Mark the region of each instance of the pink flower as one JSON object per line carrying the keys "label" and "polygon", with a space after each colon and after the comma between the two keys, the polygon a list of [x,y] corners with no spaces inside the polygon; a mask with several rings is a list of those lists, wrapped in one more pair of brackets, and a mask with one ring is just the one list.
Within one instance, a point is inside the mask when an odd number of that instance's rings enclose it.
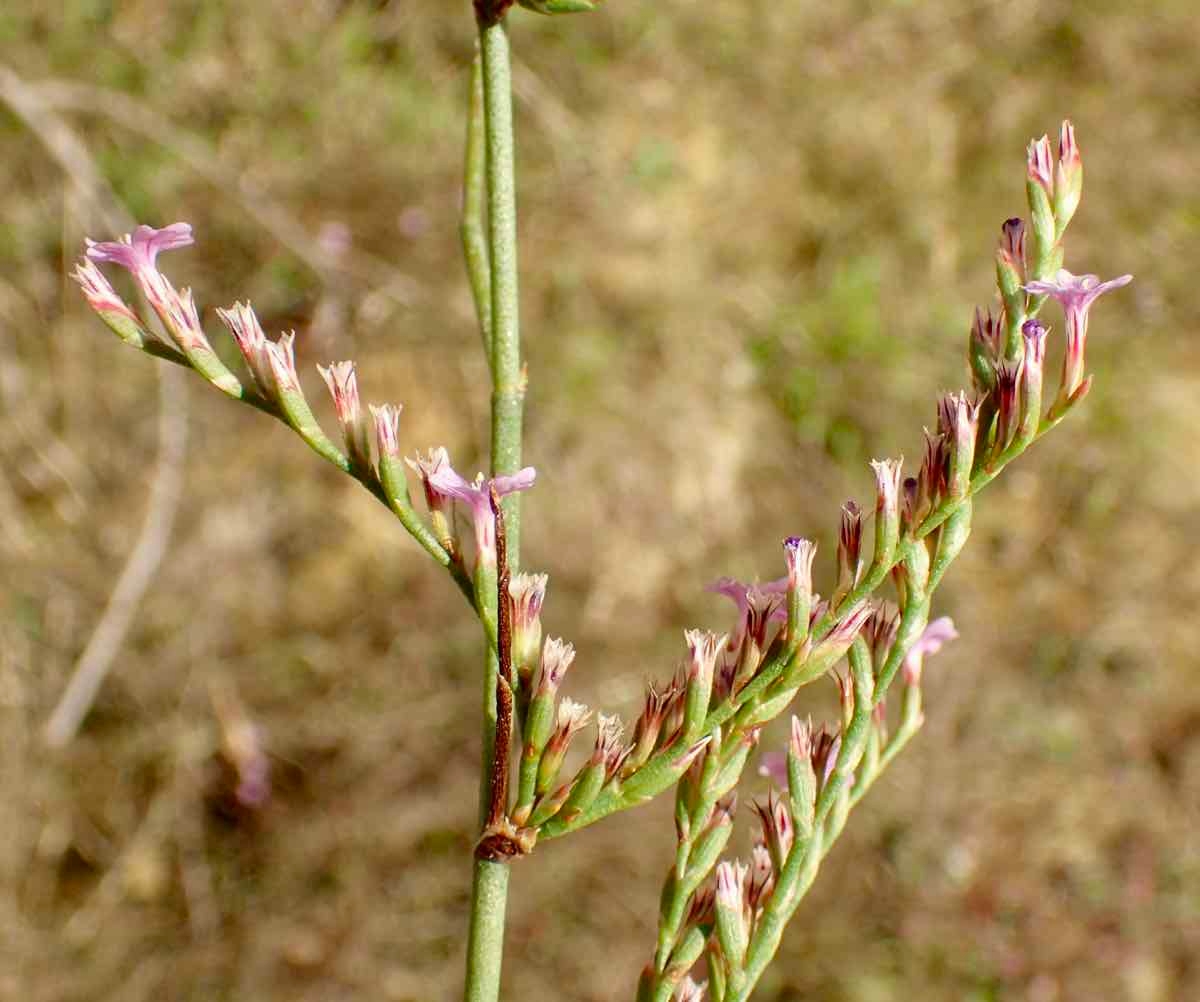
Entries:
{"label": "pink flower", "polygon": [[1057,273],[1053,281],[1039,280],[1027,283],[1024,287],[1025,291],[1039,295],[1047,295],[1059,302],[1065,313],[1067,329],[1067,350],[1064,358],[1063,381],[1059,399],[1065,400],[1071,397],[1082,383],[1088,321],[1091,305],[1099,296],[1130,283],[1134,276],[1127,274],[1106,282],[1100,282],[1097,276],[1090,274],[1076,276],[1062,268]]}
{"label": "pink flower", "polygon": [[723,595],[734,601],[738,610],[738,624],[729,641],[729,650],[738,650],[748,631],[759,646],[763,646],[767,627],[770,621],[786,621],[787,612],[782,598],[788,593],[789,581],[787,577],[761,584],[746,584],[724,576],[706,587],[707,591]]}
{"label": "pink flower", "polygon": [[472,511],[477,545],[477,559],[486,564],[495,564],[495,517],[492,511],[490,493],[492,488],[501,497],[533,487],[536,475],[534,468],[526,467],[512,475],[502,475],[486,480],[481,473],[470,483],[450,467],[448,461],[440,463],[426,474],[427,491],[468,504]]}
{"label": "pink flower", "polygon": [[182,221],[159,229],[146,225],[139,225],[132,234],[125,234],[120,241],[104,242],[86,241],[88,259],[116,264],[127,269],[137,277],[156,270],[156,257],[161,252],[194,244],[191,225]]}
{"label": "pink flower", "polygon": [[902,664],[902,669],[906,683],[910,685],[919,684],[924,657],[935,654],[948,642],[959,637],[951,617],[940,617],[927,625],[921,635],[908,651]]}
{"label": "pink flower", "polygon": [[1123,287],[1133,281],[1130,273],[1102,283],[1095,274],[1075,275],[1065,269],[1059,269],[1053,281],[1037,280],[1027,283],[1024,287],[1027,292],[1050,296],[1062,304],[1069,325],[1074,324],[1086,332],[1088,313],[1093,302],[1100,296],[1117,288]]}

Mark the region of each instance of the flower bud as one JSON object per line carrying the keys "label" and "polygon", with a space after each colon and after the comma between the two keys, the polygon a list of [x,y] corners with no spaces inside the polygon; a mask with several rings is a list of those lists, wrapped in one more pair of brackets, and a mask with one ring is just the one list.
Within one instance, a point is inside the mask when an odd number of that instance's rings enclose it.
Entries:
{"label": "flower bud", "polygon": [[784,545],[787,568],[787,639],[792,648],[799,647],[807,637],[813,598],[812,569],[816,551],[816,543],[795,536],[785,539]]}
{"label": "flower bud", "polygon": [[949,457],[947,467],[946,494],[952,498],[961,498],[969,492],[979,420],[979,403],[972,404],[964,393],[945,395],[939,403],[940,422],[945,421],[944,440],[949,446]]}
{"label": "flower bud", "polygon": [[902,460],[871,461],[871,465],[876,477],[876,520],[872,569],[882,571],[891,567],[898,540],[900,525],[899,497]]}
{"label": "flower bud", "polygon": [[542,640],[542,629],[540,616],[549,577],[545,574],[518,573],[511,578],[509,586],[510,620],[512,627],[512,660],[523,685],[528,686],[534,666],[538,663]]}
{"label": "flower bud", "polygon": [[449,466],[448,452],[444,447],[430,448],[428,455],[424,457],[418,452],[415,457],[406,459],[406,463],[421,477],[426,504],[435,536],[444,549],[452,555],[459,553],[458,541],[453,531],[449,520],[450,498],[434,486],[434,479],[440,470]]}
{"label": "flower bud", "polygon": [[996,254],[997,276],[998,287],[1007,309],[1012,312],[1012,304],[1016,302],[1023,306],[1026,263],[1025,228],[1024,221],[1018,217],[1007,219],[1002,227]]}
{"label": "flower bud", "polygon": [[1058,161],[1055,172],[1053,208],[1058,239],[1061,238],[1077,209],[1081,198],[1082,180],[1082,166],[1080,154],[1076,144],[1073,125],[1069,120],[1064,120],[1061,127],[1058,149]]}
{"label": "flower bud", "polygon": [[717,635],[708,631],[690,630],[684,632],[689,651],[689,661],[687,673],[681,740],[686,743],[691,742],[698,734],[708,714],[717,658],[728,639],[727,635]]}
{"label": "flower bud", "polygon": [[816,776],[812,762],[812,720],[804,721],[793,715],[791,722],[790,736],[787,751],[787,766],[789,799],[792,815],[798,835],[801,839],[807,839],[811,833],[814,819],[817,790]]}
{"label": "flower bud", "polygon": [[360,403],[354,361],[335,362],[327,368],[316,366],[328,388],[334,403],[336,417],[342,429],[347,452],[353,467],[361,471],[371,469],[371,459],[368,425]]}
{"label": "flower bud", "polygon": [[1030,142],[1027,153],[1027,197],[1030,209],[1033,252],[1030,264],[1030,272],[1034,278],[1041,278],[1054,270],[1053,254],[1057,237],[1053,207],[1054,192],[1053,161],[1049,139],[1044,135],[1039,139]]}
{"label": "flower bud", "polygon": [[812,734],[810,758],[814,772],[819,782],[819,789],[823,789],[833,772],[841,745],[841,735],[833,733],[823,724],[820,729]]}
{"label": "flower bud", "polygon": [[643,710],[635,723],[633,737],[633,747],[626,764],[628,769],[635,769],[647,761],[658,746],[666,710],[677,693],[673,681],[660,691],[653,683],[649,684]]}
{"label": "flower bud", "polygon": [[775,885],[775,869],[772,863],[771,853],[765,844],[758,842],[752,847],[749,877],[745,897],[750,914],[756,914],[765,902]]}
{"label": "flower bud", "polygon": [[862,519],[861,508],[851,499],[843,505],[841,523],[839,533],[838,556],[839,577],[833,600],[834,604],[851,591],[858,580],[861,569],[860,554],[861,549]]}
{"label": "flower bud", "polygon": [[266,348],[267,338],[256,315],[249,303],[236,302],[228,309],[217,308],[216,313],[231,334],[242,356],[251,377],[252,382],[260,394],[269,399],[273,399],[274,383]]}
{"label": "flower bud", "polygon": [[715,899],[715,914],[717,935],[721,948],[730,967],[735,970],[740,969],[744,961],[746,947],[748,942],[748,925],[745,910],[745,888],[748,869],[745,863],[724,861],[718,864],[716,870]]}
{"label": "flower bud", "polygon": [[1034,438],[1040,425],[1043,375],[1043,367],[1047,326],[1037,319],[1031,319],[1022,326],[1024,345],[1021,379],[1021,415],[1018,438],[1021,448],[1027,446]]}
{"label": "flower bud", "polygon": [[[547,638],[544,645],[538,669],[533,685],[534,699],[545,696],[554,697],[563,677],[575,659],[575,651],[572,645],[558,638]],[[608,721],[613,721],[617,718],[601,718]]]}
{"label": "flower bud", "polygon": [[945,435],[941,433],[932,433],[925,428],[925,449],[923,462],[919,477],[920,488],[919,492],[920,498],[919,510],[922,518],[936,508],[946,493],[948,486],[948,474],[947,469],[950,456],[950,447]]}
{"label": "flower bud", "polygon": [[786,674],[780,684],[784,688],[818,677],[831,668],[846,654],[858,633],[872,614],[874,606],[869,601],[863,600],[841,615],[840,619],[823,639],[815,644],[807,659],[796,667],[796,671]]}
{"label": "flower bud", "polygon": [[92,260],[85,258],[79,262],[71,276],[80,286],[89,305],[109,328],[124,342],[140,349],[151,336],[142,325],[135,312],[119,296]]}
{"label": "flower bud", "polygon": [[764,803],[756,801],[752,804],[761,824],[764,842],[770,852],[770,859],[776,869],[781,869],[786,861],[795,839],[795,825],[788,804],[772,789]]}
{"label": "flower bud", "polygon": [[973,384],[977,392],[983,394],[991,389],[995,380],[995,366],[1003,355],[1004,341],[1004,317],[993,317],[991,311],[976,307],[969,335],[969,360],[971,368]]}
{"label": "flower bud", "polygon": [[282,334],[276,342],[266,341],[265,348],[276,396],[293,395],[303,397],[302,389],[295,363],[294,349],[295,331]]}
{"label": "flower bud", "polygon": [[564,697],[559,703],[555,728],[547,743],[539,764],[535,790],[541,796],[551,788],[556,779],[567,751],[575,735],[587,725],[592,715],[585,705]]}
{"label": "flower bud", "polygon": [[[707,985],[706,981],[697,983],[689,975],[685,975],[672,996],[671,1002],[703,1002]],[[703,946],[703,938],[700,942]]]}
{"label": "flower bud", "polygon": [[995,390],[997,416],[993,452],[993,456],[1002,454],[1015,437],[1020,421],[1018,390],[1021,380],[1021,362],[1004,362],[997,368],[997,384]]}

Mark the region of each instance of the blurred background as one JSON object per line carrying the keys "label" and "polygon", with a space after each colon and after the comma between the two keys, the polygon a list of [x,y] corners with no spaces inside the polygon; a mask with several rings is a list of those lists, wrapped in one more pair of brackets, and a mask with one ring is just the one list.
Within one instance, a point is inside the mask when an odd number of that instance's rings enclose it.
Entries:
{"label": "blurred background", "polygon": [[[992,301],[994,243],[1004,217],[1024,212],[1024,145],[1072,117],[1087,167],[1084,200],[1068,240],[1067,267],[1137,280],[1095,308],[1089,357],[1097,381],[1087,405],[985,493],[971,543],[938,595],[963,637],[926,667],[927,727],[852,818],[756,997],[769,1001],[1200,999],[1200,696],[1194,663],[1200,643],[1197,284],[1200,219],[1200,22],[1191,1],[794,4],[759,0],[614,2],[595,15],[552,19],[514,12],[523,320],[530,379],[526,457],[540,472],[525,509],[524,564],[551,574],[545,626],[580,649],[565,692],[633,718],[645,680],[673,670],[685,625],[725,629],[731,611],[702,586],[722,574],[769,580],[783,572],[779,541],[791,532],[819,539],[818,584],[831,580],[838,505],[870,496],[869,458],[904,453],[915,466],[937,392],[967,385],[964,351],[972,306]],[[487,379],[457,243],[464,100],[474,32],[467,2],[71,2],[0,9],[0,868],[0,998],[37,1000],[426,1000],[458,996],[476,799],[479,637],[456,591],[370,496],[318,460],[281,426],[122,346],[98,324],[66,276],[86,237],[113,236],[96,206],[106,188],[140,222],[191,221],[198,245],[162,258],[175,284],[192,286],[214,331],[213,307],[251,298],[270,333],[294,327],[309,395],[332,424],[314,363],[354,357],[366,400],[402,402],[405,451],[444,443],[464,473],[486,465]],[[506,998],[623,1000],[650,954],[659,887],[674,844],[666,801],[542,847],[513,871]],[[163,558],[111,656],[111,672],[77,738],[50,750],[42,731],[141,536],[147,512],[157,513],[141,554]],[[259,809],[237,809],[220,752],[240,720],[254,724],[270,757],[273,791]]]}

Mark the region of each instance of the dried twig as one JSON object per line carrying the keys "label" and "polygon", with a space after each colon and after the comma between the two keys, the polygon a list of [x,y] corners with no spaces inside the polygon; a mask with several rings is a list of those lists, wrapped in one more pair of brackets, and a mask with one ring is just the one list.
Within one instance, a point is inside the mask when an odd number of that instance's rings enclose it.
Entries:
{"label": "dried twig", "polygon": [[[157,367],[159,391],[158,454],[143,527],[98,623],[74,669],[72,677],[45,727],[45,740],[51,747],[63,747],[74,737],[124,641],[133,617],[165,554],[179,500],[186,443],[186,385],[180,372],[169,366]],[[10,68],[0,63],[0,99],[29,128],[112,231],[130,228],[126,216],[88,151],[68,125]]]}

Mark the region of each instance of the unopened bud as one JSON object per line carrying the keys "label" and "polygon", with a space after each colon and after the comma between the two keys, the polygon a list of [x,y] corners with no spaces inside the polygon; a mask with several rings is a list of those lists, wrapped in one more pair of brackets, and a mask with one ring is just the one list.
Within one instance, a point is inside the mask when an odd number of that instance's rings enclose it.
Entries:
{"label": "unopened bud", "polygon": [[969,491],[979,420],[979,404],[970,402],[964,392],[945,395],[939,403],[939,411],[944,413],[945,428],[944,441],[949,445],[949,456],[947,468],[946,493],[953,498],[964,497]]}
{"label": "unopened bud", "polygon": [[648,760],[659,743],[665,711],[675,693],[674,684],[669,684],[663,691],[651,682],[648,688],[643,710],[635,723],[633,735],[633,747],[626,764],[627,770],[635,769]]}
{"label": "unopened bud", "polygon": [[689,651],[681,741],[690,742],[696,737],[703,725],[708,713],[712,691],[717,658],[728,640],[728,636],[697,630],[689,630],[684,632]]}
{"label": "unopened bud", "polygon": [[573,791],[573,783],[564,783],[552,792],[540,795],[527,819],[518,822],[530,828],[536,828],[557,815],[561,811]]}
{"label": "unopened bud", "polygon": [[860,559],[862,527],[862,514],[858,504],[851,500],[843,505],[841,523],[839,533],[838,558],[839,576],[834,596],[835,603],[852,589],[857,582],[861,568]]}
{"label": "unopened bud", "polygon": [[1027,178],[1026,191],[1031,214],[1032,252],[1029,269],[1032,278],[1043,278],[1055,271],[1054,250],[1057,237],[1053,206],[1054,194],[1053,161],[1049,137],[1043,136],[1029,144],[1027,155]]}
{"label": "unopened bud", "polygon": [[1024,347],[1021,377],[1021,415],[1018,440],[1022,448],[1028,445],[1036,435],[1040,423],[1043,379],[1043,367],[1047,326],[1037,319],[1031,319],[1022,326]]}
{"label": "unopened bud", "polygon": [[948,466],[950,454],[950,447],[945,434],[933,433],[925,429],[925,449],[923,462],[920,472],[920,507],[922,516],[937,507],[948,489]]}
{"label": "unopened bud", "polygon": [[597,721],[597,736],[592,756],[590,760],[591,764],[604,766],[604,778],[606,782],[618,772],[629,750],[623,746],[624,723],[615,715],[600,714]]}
{"label": "unopened bud", "polygon": [[743,965],[748,938],[748,925],[745,913],[745,888],[748,869],[745,863],[724,861],[718,864],[716,870],[715,895],[715,914],[717,935],[721,948],[730,967],[735,970]]}
{"label": "unopened bud", "polygon": [[752,847],[750,867],[745,897],[751,915],[757,913],[774,887],[775,881],[775,869],[773,865],[770,851],[765,844],[758,842]]}
{"label": "unopened bud", "polygon": [[564,697],[559,703],[555,728],[547,743],[539,764],[535,791],[540,795],[549,790],[554,783],[567,751],[575,735],[587,725],[592,715],[585,705]]}
{"label": "unopened bud", "polygon": [[811,764],[818,779],[820,788],[824,788],[833,772],[841,745],[841,735],[832,733],[823,724],[820,729],[813,734],[811,746]]}
{"label": "unopened bud", "polygon": [[840,619],[823,639],[815,645],[801,671],[805,678],[818,677],[841,660],[860,631],[872,614],[874,607],[869,601],[863,600],[842,615]]}
{"label": "unopened bud", "polygon": [[360,470],[368,470],[371,465],[368,427],[360,402],[354,361],[335,362],[327,368],[317,365],[318,371],[327,385],[334,403],[336,417],[342,429],[347,452],[353,466]]}
{"label": "unopened bud", "polygon": [[1026,263],[1025,228],[1024,221],[1018,217],[1007,219],[1002,226],[996,255],[998,287],[1007,308],[1011,311],[1010,300],[1019,295],[1023,304]]}
{"label": "unopened bud", "polygon": [[1073,125],[1069,120],[1064,120],[1061,127],[1058,149],[1058,161],[1055,172],[1054,193],[1053,205],[1057,235],[1060,239],[1074,215],[1081,199],[1082,181],[1082,162],[1076,142]]}
{"label": "unopened bud", "polygon": [[302,395],[302,389],[295,363],[294,348],[295,335],[293,331],[282,334],[276,342],[267,342],[265,348],[275,390],[279,394],[293,394]]}
{"label": "unopened bud", "polygon": [[1021,345],[1019,329],[1025,318],[1026,294],[1023,287],[1026,280],[1026,254],[1024,221],[1019,218],[1011,218],[1003,224],[996,256],[997,283],[1003,304],[1002,314],[1005,318],[1003,346],[1003,356],[1010,359],[1015,358]]}
{"label": "unopened bud", "polygon": [[672,1002],[703,1002],[706,993],[707,981],[696,982],[689,975],[685,975],[682,981],[677,987],[672,997]]}
{"label": "unopened bud", "polygon": [[274,383],[266,347],[267,339],[259,321],[249,303],[235,302],[229,309],[216,309],[218,317],[230,332],[242,356],[256,389],[269,399],[273,397]]}
{"label": "unopened bud", "polygon": [[770,858],[776,869],[782,868],[790,852],[795,839],[795,826],[789,807],[773,789],[768,794],[765,803],[755,801],[752,805],[759,819],[762,828],[763,840],[769,850]]}
{"label": "unopened bud", "polygon": [[812,762],[812,721],[802,721],[793,715],[787,752],[788,790],[792,815],[799,837],[805,840],[812,832],[817,792],[816,776]]}
{"label": "unopened bud", "polygon": [[788,599],[786,632],[788,643],[794,648],[803,643],[808,634],[813,596],[812,571],[816,550],[816,543],[795,536],[785,539],[784,544],[787,572]]}
{"label": "unopened bud", "polygon": [[111,285],[92,260],[85,258],[79,262],[71,276],[80,286],[89,305],[109,328],[123,341],[137,348],[142,348],[151,335],[145,330],[135,312],[117,294]]}
{"label": "unopened bud", "polygon": [[423,456],[418,452],[415,457],[406,459],[407,463],[421,478],[425,500],[434,534],[438,541],[448,553],[455,554],[459,552],[456,536],[452,530],[449,518],[450,499],[436,488],[432,481],[438,472],[450,466],[447,450],[443,447],[429,449],[428,456]]}
{"label": "unopened bud", "polygon": [[[546,638],[533,687],[535,697],[547,695],[553,697],[557,691],[562,679],[575,658],[575,651],[572,644],[565,642],[559,638]],[[602,717],[601,722],[620,722],[614,717]]]}
{"label": "unopened bud", "polygon": [[996,454],[1003,453],[1015,436],[1020,422],[1018,390],[1021,380],[1021,362],[1006,362],[997,368],[997,383],[995,391],[997,416],[994,449]]}
{"label": "unopened bud", "polygon": [[512,625],[512,657],[514,666],[522,683],[528,686],[534,666],[538,663],[542,640],[542,629],[540,616],[549,577],[545,574],[518,573],[512,577],[509,585],[510,621]]}
{"label": "unopened bud", "polygon": [[876,521],[874,542],[873,569],[884,570],[891,567],[899,536],[900,522],[899,493],[900,489],[902,460],[871,461],[876,478]]}
{"label": "unopened bud", "polygon": [[978,393],[983,394],[991,389],[995,381],[995,366],[1003,355],[1004,341],[1004,323],[1003,318],[994,317],[990,311],[977,307],[974,313],[969,336],[969,359],[974,387]]}

